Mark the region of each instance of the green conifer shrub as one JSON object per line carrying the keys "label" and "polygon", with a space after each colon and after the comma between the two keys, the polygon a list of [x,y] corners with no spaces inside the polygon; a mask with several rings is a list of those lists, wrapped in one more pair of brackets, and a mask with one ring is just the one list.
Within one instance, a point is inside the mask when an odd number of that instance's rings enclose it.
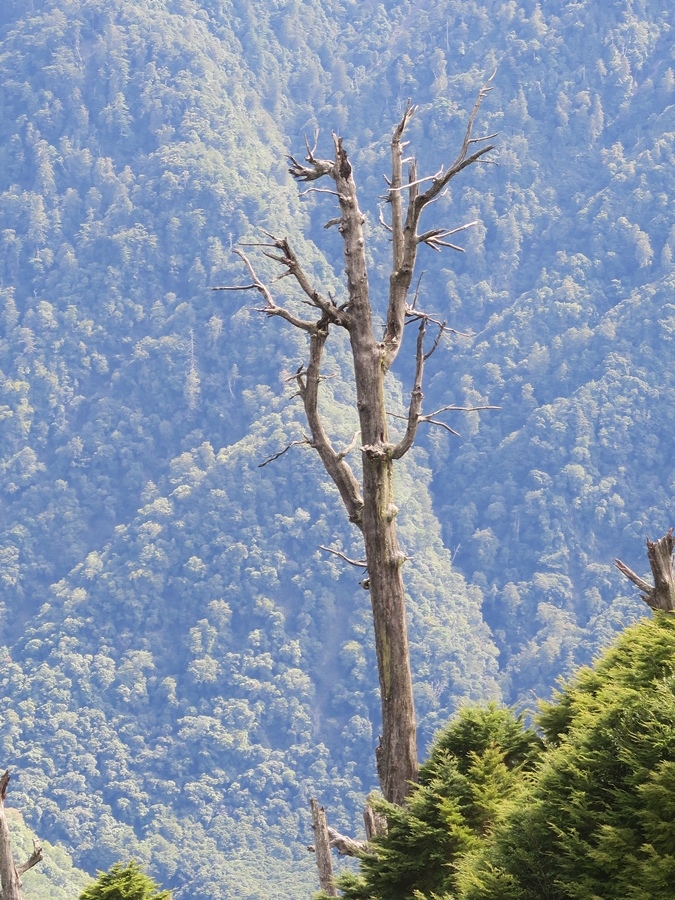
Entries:
{"label": "green conifer shrub", "polygon": [[617,642],[592,668],[583,668],[549,703],[544,704],[538,720],[549,747],[531,785],[496,831],[493,846],[463,860],[459,880],[464,900],[672,900],[675,874],[675,616],[661,613],[626,630]]}
{"label": "green conifer shrub", "polygon": [[115,863],[107,873],[99,872],[96,881],[87,887],[80,895],[80,900],[171,900],[171,891],[160,890],[158,885],[147,875],[141,870],[136,862],[132,860],[125,867],[120,863]]}
{"label": "green conifer shrub", "polygon": [[502,803],[521,789],[524,772],[532,768],[541,751],[542,744],[535,732],[509,710],[492,704],[485,707],[467,707],[439,734],[427,762],[421,767],[419,781],[403,808],[381,802],[379,809],[388,819],[387,833],[374,841],[361,859],[360,872],[343,875],[338,885],[348,900],[406,900],[420,891],[424,896],[453,889],[455,874],[454,862],[481,842],[497,820]]}

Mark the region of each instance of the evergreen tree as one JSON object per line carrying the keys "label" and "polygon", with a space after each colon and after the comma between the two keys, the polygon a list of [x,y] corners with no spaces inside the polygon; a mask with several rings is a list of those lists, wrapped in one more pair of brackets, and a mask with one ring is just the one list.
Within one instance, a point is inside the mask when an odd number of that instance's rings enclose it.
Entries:
{"label": "evergreen tree", "polygon": [[354,900],[404,900],[419,892],[425,895],[451,890],[455,880],[455,861],[482,842],[498,818],[504,800],[515,795],[522,788],[524,772],[532,768],[543,746],[535,731],[510,711],[492,704],[486,707],[465,707],[437,739],[428,760],[420,769],[420,779],[403,808],[384,803],[379,808],[387,817],[387,833],[374,840],[361,859],[360,873],[343,875],[339,885],[345,897]]}
{"label": "evergreen tree", "polygon": [[644,621],[626,631],[613,648],[591,668],[585,668],[544,707],[538,721],[550,748],[531,786],[497,830],[493,847],[463,861],[460,879],[464,900],[614,900],[619,897],[635,900],[671,900],[675,868],[675,617],[658,612],[653,620]]}
{"label": "evergreen tree", "polygon": [[170,900],[171,891],[159,890],[159,887],[150,877],[143,873],[136,862],[132,860],[128,865],[123,867],[121,863],[116,863],[107,873],[99,872],[97,880],[85,889],[80,896],[80,900]]}

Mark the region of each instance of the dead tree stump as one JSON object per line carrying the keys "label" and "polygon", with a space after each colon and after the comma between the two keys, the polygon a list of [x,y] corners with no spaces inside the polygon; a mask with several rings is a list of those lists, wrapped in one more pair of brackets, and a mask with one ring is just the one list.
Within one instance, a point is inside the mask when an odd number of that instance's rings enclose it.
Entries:
{"label": "dead tree stump", "polygon": [[671,528],[666,535],[654,542],[647,540],[647,553],[654,581],[653,586],[634,572],[620,560],[615,559],[615,566],[634,584],[641,590],[641,598],[654,611],[675,612],[675,577],[673,567],[673,529]]}

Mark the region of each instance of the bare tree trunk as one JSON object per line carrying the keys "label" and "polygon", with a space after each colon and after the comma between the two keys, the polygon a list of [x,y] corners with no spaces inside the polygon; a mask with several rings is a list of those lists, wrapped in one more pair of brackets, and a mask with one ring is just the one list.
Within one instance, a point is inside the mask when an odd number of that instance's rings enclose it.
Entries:
{"label": "bare tree trunk", "polygon": [[647,553],[654,580],[654,587],[640,577],[621,561],[615,560],[616,567],[634,584],[642,591],[641,598],[649,605],[652,610],[675,612],[675,578],[673,568],[673,529],[671,528],[666,535],[654,542],[647,540]]}
{"label": "bare tree trunk", "polygon": [[10,776],[9,771],[5,771],[0,780],[0,900],[21,900],[21,875],[34,866],[42,859],[42,848],[34,842],[34,851],[27,861],[17,867],[14,863],[9,830],[5,808],[5,799]]}
{"label": "bare tree trunk", "polygon": [[[337,196],[340,214],[327,224],[338,226],[343,242],[348,302],[340,306],[314,288],[286,239],[267,234],[269,241],[258,245],[267,257],[282,265],[304,295],[303,302],[321,312],[318,321],[302,318],[286,306],[276,303],[268,287],[260,280],[243,250],[236,249],[251,277],[252,283],[215,290],[257,290],[266,302],[261,312],[281,318],[310,335],[309,361],[295,375],[311,435],[304,441],[315,449],[339,491],[350,521],[362,531],[368,577],[362,583],[370,589],[382,709],[382,735],[377,752],[377,769],[383,794],[390,803],[402,804],[417,776],[416,726],[409,655],[404,588],[401,571],[405,558],[398,545],[392,467],[413,445],[419,423],[426,422],[452,430],[436,417],[453,406],[422,416],[422,382],[425,362],[437,346],[446,326],[416,309],[416,300],[409,306],[407,300],[420,243],[437,250],[446,247],[461,250],[446,238],[467,227],[435,228],[419,234],[418,224],[424,208],[438,198],[453,177],[493,149],[487,138],[473,138],[472,131],[480,105],[489,90],[488,84],[479,93],[458,155],[453,163],[427,178],[417,179],[415,162],[411,162],[407,184],[403,185],[403,134],[416,109],[408,104],[391,140],[392,170],[387,196],[391,209],[391,225],[381,222],[391,235],[393,253],[384,336],[375,335],[369,292],[363,224],[352,168],[341,138],[334,135],[334,159],[318,159],[307,144],[306,165],[290,156],[290,172],[298,181],[311,183],[325,177],[333,180],[335,189],[323,192]],[[331,326],[344,328],[349,334],[355,380],[361,440],[362,479],[359,483],[346,459],[351,446],[339,453],[333,448],[320,419],[318,401],[322,353]],[[405,433],[397,443],[389,441],[384,379],[399,352],[406,322],[419,322],[415,374]],[[428,323],[438,326],[438,335],[431,349],[425,353],[424,338]],[[429,183],[422,193],[419,185]]]}

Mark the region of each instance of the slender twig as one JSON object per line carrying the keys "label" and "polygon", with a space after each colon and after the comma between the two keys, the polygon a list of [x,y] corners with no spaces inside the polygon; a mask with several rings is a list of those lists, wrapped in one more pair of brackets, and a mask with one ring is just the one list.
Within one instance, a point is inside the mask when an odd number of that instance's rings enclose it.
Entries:
{"label": "slender twig", "polygon": [[311,443],[308,438],[302,438],[304,439],[290,442],[287,446],[258,465],[259,469],[278,459],[294,446],[303,445],[310,445]]}
{"label": "slender twig", "polygon": [[385,221],[383,211],[381,205],[379,208],[379,222],[388,232],[392,233],[393,230],[391,225],[390,225]]}
{"label": "slender twig", "polygon": [[424,354],[424,361],[428,360],[433,353],[435,352],[446,329],[446,323],[442,322],[439,327],[437,335],[432,346],[429,351]]}
{"label": "slender twig", "polygon": [[[441,413],[451,411],[472,412],[476,412],[490,410],[501,410],[500,406],[487,405],[473,406],[464,406],[446,405],[429,414],[429,417],[435,417]],[[426,416],[422,418],[427,418]]]}
{"label": "slender twig", "polygon": [[322,188],[311,187],[298,192],[298,196],[305,196],[311,193],[320,193],[329,194],[335,196],[339,196],[338,192],[330,189]]}
{"label": "slender twig", "polygon": [[347,556],[343,553],[332,548],[327,547],[323,545],[320,545],[319,549],[337,556],[346,562],[355,567],[366,569],[368,568],[367,562],[364,560],[354,560]]}
{"label": "slender twig", "polygon": [[391,193],[397,191],[407,190],[411,187],[419,185],[427,181],[439,179],[443,176],[443,166],[441,166],[437,173],[414,180],[401,185],[398,185],[389,187],[389,192]]}
{"label": "slender twig", "polygon": [[[414,294],[412,303],[410,306],[410,311],[415,311],[422,279],[425,273],[424,269],[420,274],[417,283]],[[406,308],[406,315],[408,314]]]}

